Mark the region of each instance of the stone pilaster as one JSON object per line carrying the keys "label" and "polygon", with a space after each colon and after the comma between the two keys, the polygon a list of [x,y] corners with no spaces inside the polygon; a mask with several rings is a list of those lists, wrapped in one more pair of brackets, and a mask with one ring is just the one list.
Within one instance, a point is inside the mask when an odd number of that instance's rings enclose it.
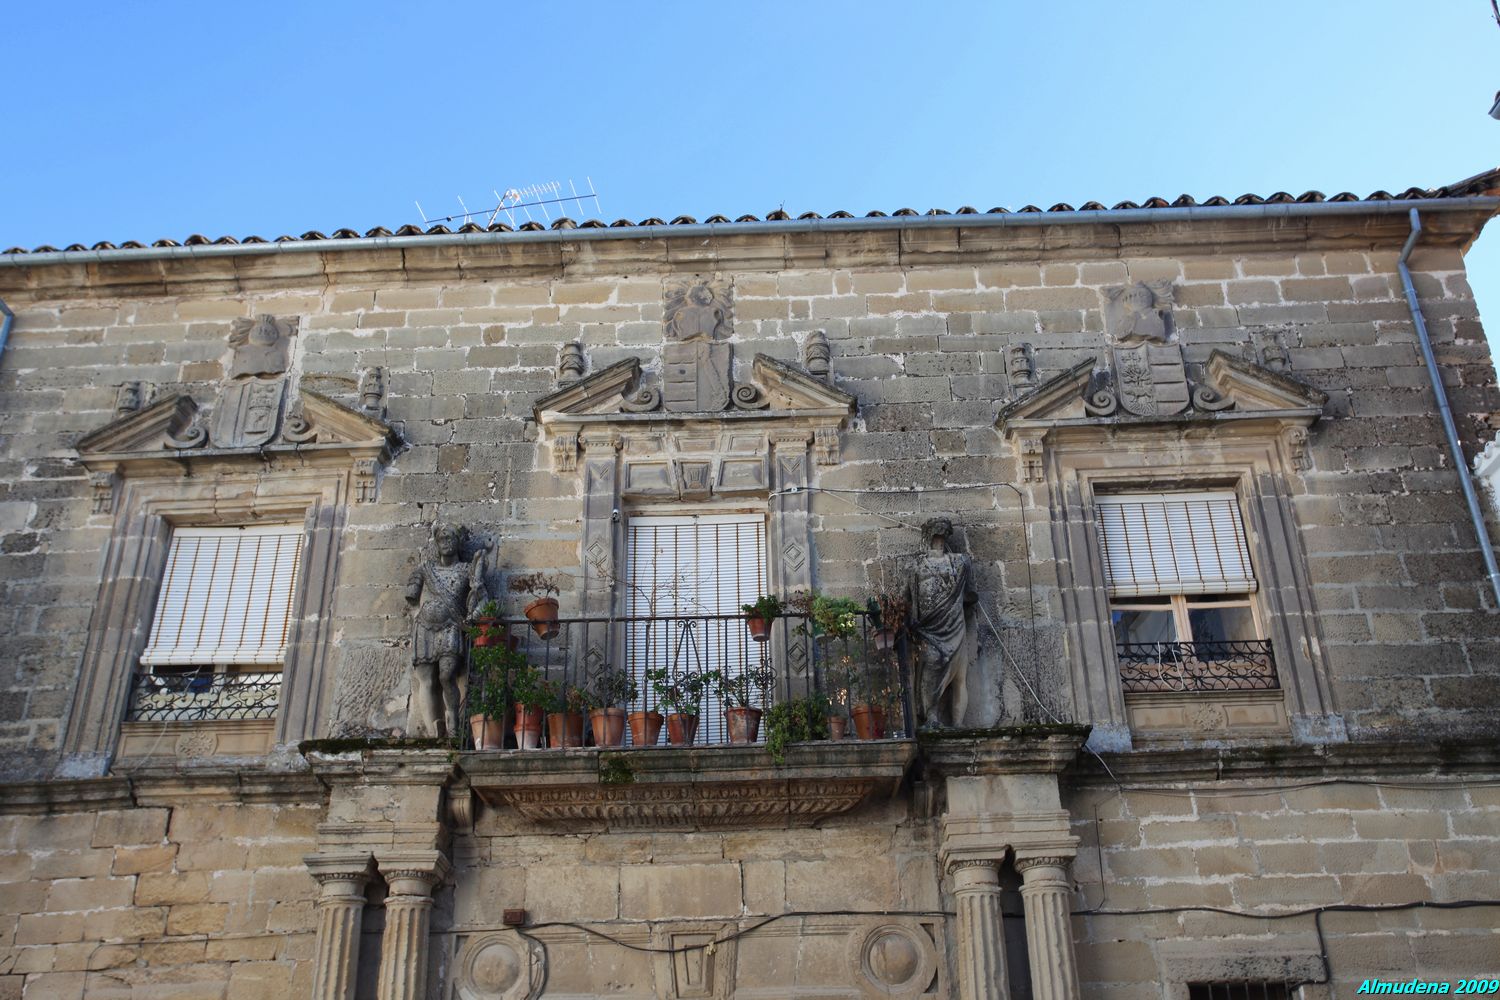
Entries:
{"label": "stone pilaster", "polygon": [[304,860],[312,876],[319,884],[313,1000],[354,1000],[357,975],[357,965],[366,887],[373,874],[372,856],[367,853],[350,853],[311,855]]}
{"label": "stone pilaster", "polygon": [[950,864],[957,915],[959,997],[963,1000],[1008,1000],[1009,995],[1006,966],[998,869],[998,862],[993,860],[960,860]]}
{"label": "stone pilaster", "polygon": [[1023,897],[1033,996],[1035,1000],[1078,1000],[1080,993],[1070,915],[1071,886],[1068,875],[1069,856],[1017,856],[1016,867],[1024,880],[1021,891]]}
{"label": "stone pilaster", "polygon": [[386,911],[377,989],[378,1000],[425,1000],[433,888],[442,881],[448,870],[448,863],[441,853],[434,850],[381,856],[379,860],[381,872],[387,883]]}

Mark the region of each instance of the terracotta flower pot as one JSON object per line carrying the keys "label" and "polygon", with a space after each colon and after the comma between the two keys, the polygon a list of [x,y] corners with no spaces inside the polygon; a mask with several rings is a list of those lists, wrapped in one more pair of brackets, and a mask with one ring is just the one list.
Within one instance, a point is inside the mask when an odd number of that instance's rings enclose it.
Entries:
{"label": "terracotta flower pot", "polygon": [[628,717],[632,746],[654,746],[658,741],[664,719],[660,713],[654,711],[630,712]]}
{"label": "terracotta flower pot", "polygon": [[700,720],[698,715],[673,713],[666,716],[666,723],[669,743],[675,745],[685,745],[692,744],[695,740]]}
{"label": "terracotta flower pot", "polygon": [[745,744],[756,742],[758,735],[762,713],[761,709],[746,707],[725,709],[726,730],[727,728],[730,743]]}
{"label": "terracotta flower pot", "polygon": [[857,737],[862,740],[884,739],[885,735],[886,714],[884,708],[876,705],[857,704],[850,710]]}
{"label": "terracotta flower pot", "polygon": [[533,708],[517,703],[514,730],[518,749],[534,749],[539,748],[544,714],[540,708]]}
{"label": "terracotta flower pot", "polygon": [[848,718],[842,715],[833,715],[827,717],[827,721],[829,732],[829,739],[834,740],[841,740],[846,738]]}
{"label": "terracotta flower pot", "polygon": [[581,713],[571,712],[547,713],[548,745],[552,748],[579,747],[583,746],[583,739],[585,716]]}
{"label": "terracotta flower pot", "polygon": [[590,710],[589,714],[594,744],[599,747],[617,747],[623,745],[626,722],[626,714],[624,709],[615,707]]}
{"label": "terracotta flower pot", "polygon": [[482,648],[501,644],[504,638],[503,630],[497,624],[496,620],[491,618],[478,619],[475,623],[477,631],[472,643],[475,648]]}
{"label": "terracotta flower pot", "polygon": [[504,747],[506,724],[506,719],[492,718],[481,714],[470,716],[471,729],[473,736],[473,745],[476,750],[498,750]]}
{"label": "terracotta flower pot", "polygon": [[555,597],[541,597],[527,604],[523,610],[525,617],[532,623],[532,627],[538,636],[544,640],[555,638],[559,631],[557,620],[559,604]]}
{"label": "terracotta flower pot", "polygon": [[772,619],[752,616],[745,618],[751,639],[757,642],[764,642],[769,641],[772,624]]}

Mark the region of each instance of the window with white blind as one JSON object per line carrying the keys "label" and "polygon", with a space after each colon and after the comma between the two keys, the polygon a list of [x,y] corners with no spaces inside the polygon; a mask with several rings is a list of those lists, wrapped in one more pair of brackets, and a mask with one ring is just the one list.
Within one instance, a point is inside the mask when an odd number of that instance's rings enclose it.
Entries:
{"label": "window with white blind", "polygon": [[1261,633],[1251,595],[1257,588],[1237,496],[1229,490],[1173,493],[1099,495],[1095,497],[1096,520],[1116,642],[1121,647],[1171,643],[1224,644],[1258,639]]}
{"label": "window with white blind", "polygon": [[[750,513],[691,516],[632,516],[627,525],[627,579],[625,605],[627,616],[654,620],[632,622],[627,631],[627,660],[647,702],[654,707],[658,697],[644,678],[646,670],[666,666],[674,678],[690,671],[725,670],[732,676],[759,666],[766,644],[751,641],[741,615],[741,606],[767,593],[765,517]],[[711,691],[702,697],[700,739],[719,740],[723,725],[722,707]],[[769,693],[752,688],[757,703],[769,702]]]}
{"label": "window with white blind", "polygon": [[281,665],[285,659],[304,535],[300,523],[226,528],[179,528],[174,531],[147,647],[140,664],[154,670],[187,667],[216,667]]}

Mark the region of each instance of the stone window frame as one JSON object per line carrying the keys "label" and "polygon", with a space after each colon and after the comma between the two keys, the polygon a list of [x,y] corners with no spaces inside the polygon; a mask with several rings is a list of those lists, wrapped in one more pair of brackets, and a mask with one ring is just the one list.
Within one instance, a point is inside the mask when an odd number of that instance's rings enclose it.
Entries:
{"label": "stone window frame", "polygon": [[1046,480],[1066,632],[1074,654],[1069,657],[1075,696],[1096,728],[1090,743],[1099,749],[1127,749],[1132,741],[1124,692],[1120,685],[1093,496],[1101,486],[1109,493],[1162,492],[1171,489],[1233,489],[1238,499],[1258,584],[1254,600],[1272,647],[1292,735],[1296,742],[1341,741],[1347,737],[1334,707],[1305,560],[1287,481],[1294,464],[1281,426],[1265,428],[1247,420],[1228,432],[1200,437],[1156,425],[1087,434],[1080,428],[1048,436]]}
{"label": "stone window frame", "polygon": [[[100,585],[62,745],[61,775],[83,777],[103,775],[118,754],[132,680],[147,642],[175,526],[223,526],[302,521],[303,548],[272,741],[278,747],[315,737],[318,724],[331,705],[334,678],[330,668],[335,583],[347,510],[355,495],[355,471],[348,459],[329,455],[322,461],[311,459],[295,467],[277,458],[268,463],[206,458],[192,462],[190,471],[163,456],[152,463],[178,467],[120,475],[109,542],[105,550]],[[216,723],[192,723],[196,729],[207,733]]]}

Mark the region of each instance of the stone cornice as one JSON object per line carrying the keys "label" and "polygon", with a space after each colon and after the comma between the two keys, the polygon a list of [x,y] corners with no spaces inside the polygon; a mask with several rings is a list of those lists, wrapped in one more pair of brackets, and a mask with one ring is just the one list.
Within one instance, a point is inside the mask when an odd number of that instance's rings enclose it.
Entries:
{"label": "stone cornice", "polygon": [[300,283],[316,287],[429,280],[549,279],[616,274],[891,266],[1119,258],[1122,254],[1168,249],[1190,255],[1265,251],[1285,253],[1327,249],[1398,249],[1410,231],[1406,213],[1414,206],[1423,212],[1425,246],[1467,246],[1500,204],[1496,198],[1433,199],[1298,205],[1294,204],[1091,211],[871,219],[821,219],[808,225],[785,223],[637,227],[534,232],[457,234],[201,247],[152,248],[8,255],[0,259],[0,296],[11,302],[104,295],[243,294]]}
{"label": "stone cornice", "polygon": [[1077,759],[1090,730],[1089,726],[1062,724],[980,730],[938,730],[919,733],[918,740],[924,758],[933,774],[946,776],[1060,773]]}
{"label": "stone cornice", "polygon": [[1411,779],[1416,778],[1459,779],[1467,775],[1500,775],[1500,744],[1485,740],[1433,742],[1355,742],[1339,744],[1203,748],[1103,754],[1103,760],[1114,777],[1091,755],[1082,755],[1062,777],[1064,785],[1112,785],[1115,778],[1123,782],[1194,782],[1264,780],[1281,782],[1355,777],[1373,780]]}
{"label": "stone cornice", "polygon": [[0,784],[0,815],[20,813],[49,814],[182,804],[186,802],[316,804],[326,800],[325,788],[306,770],[233,769],[215,765],[187,766],[164,764],[133,769],[129,775],[119,774],[97,779],[57,780]]}

